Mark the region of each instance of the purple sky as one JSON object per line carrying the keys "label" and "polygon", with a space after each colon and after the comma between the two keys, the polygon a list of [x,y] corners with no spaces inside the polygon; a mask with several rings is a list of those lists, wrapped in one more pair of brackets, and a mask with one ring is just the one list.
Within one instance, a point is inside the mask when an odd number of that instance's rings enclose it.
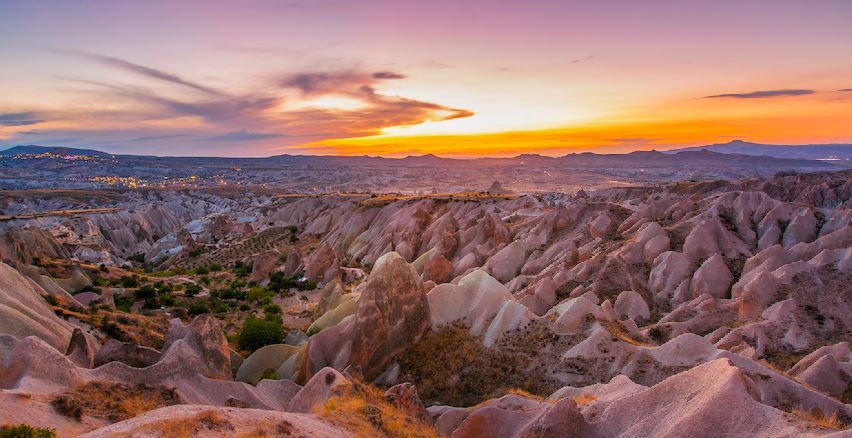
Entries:
{"label": "purple sky", "polygon": [[760,142],[791,143],[852,142],[852,2],[847,0],[631,1],[301,1],[153,1],[44,1],[0,2],[0,149],[20,144],[94,148],[116,153],[180,155],[265,156],[284,153],[461,154],[538,152],[558,155],[578,150],[625,151],[728,141],[733,137]]}

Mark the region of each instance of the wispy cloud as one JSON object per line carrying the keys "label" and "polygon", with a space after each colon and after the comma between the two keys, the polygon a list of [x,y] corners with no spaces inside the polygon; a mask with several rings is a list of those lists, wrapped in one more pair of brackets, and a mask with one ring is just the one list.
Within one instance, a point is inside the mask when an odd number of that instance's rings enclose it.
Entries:
{"label": "wispy cloud", "polygon": [[808,95],[816,93],[816,90],[800,89],[782,89],[784,90],[779,90],[757,91],[749,93],[743,93],[725,94],[706,96],[703,98],[739,98],[743,99],[762,98]]}
{"label": "wispy cloud", "polygon": [[153,136],[141,137],[128,140],[124,141],[130,142],[134,142],[154,140],[168,139],[172,138],[187,137],[191,135],[181,134],[179,135],[173,135]]}
{"label": "wispy cloud", "polygon": [[377,72],[373,74],[373,77],[377,79],[404,79],[408,77],[405,75],[393,72],[389,72],[385,71],[386,72]]}
{"label": "wispy cloud", "polygon": [[137,64],[118,58],[94,54],[75,52],[71,52],[72,54],[86,58],[104,64],[152,78],[174,83],[195,89],[210,94],[217,95],[221,93],[208,87],[189,81],[183,79],[179,76],[148,67]]}
{"label": "wispy cloud", "polygon": [[842,89],[837,91],[841,92],[848,92],[852,91],[852,89]]}
{"label": "wispy cloud", "polygon": [[39,116],[33,112],[21,112],[19,113],[12,113],[0,114],[0,126],[25,126],[32,125],[44,122],[46,120],[39,119]]}
{"label": "wispy cloud", "polygon": [[652,138],[611,138],[609,139],[604,139],[605,141],[614,142],[632,143],[660,141],[664,139]]}
{"label": "wispy cloud", "polygon": [[18,131],[17,134],[24,135],[38,135],[42,134],[42,132],[34,131]]}
{"label": "wispy cloud", "polygon": [[251,141],[264,140],[268,139],[286,137],[284,134],[268,134],[253,132],[249,132],[244,128],[238,131],[230,132],[225,134],[206,138],[198,141],[212,141],[219,142],[242,141]]}

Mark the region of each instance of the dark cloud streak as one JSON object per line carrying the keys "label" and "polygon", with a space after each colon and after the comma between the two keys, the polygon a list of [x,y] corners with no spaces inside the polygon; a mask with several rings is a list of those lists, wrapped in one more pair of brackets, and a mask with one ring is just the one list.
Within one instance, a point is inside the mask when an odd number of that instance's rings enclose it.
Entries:
{"label": "dark cloud streak", "polygon": [[810,95],[816,93],[816,90],[798,89],[785,89],[783,90],[777,90],[759,91],[748,93],[743,93],[725,94],[706,96],[703,98],[738,98],[742,99],[763,98],[768,98],[790,96]]}
{"label": "dark cloud streak", "polygon": [[45,120],[38,119],[38,114],[31,112],[23,112],[19,113],[12,113],[0,114],[0,126],[27,126],[45,122]]}

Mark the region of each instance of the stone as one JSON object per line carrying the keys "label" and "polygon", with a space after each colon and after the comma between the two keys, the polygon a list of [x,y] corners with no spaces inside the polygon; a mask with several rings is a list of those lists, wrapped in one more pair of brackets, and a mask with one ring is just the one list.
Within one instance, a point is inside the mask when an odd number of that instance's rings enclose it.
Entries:
{"label": "stone", "polygon": [[76,366],[87,369],[92,368],[94,354],[91,347],[81,329],[75,328],[72,334],[71,340],[67,349],[66,355]]}
{"label": "stone", "polygon": [[232,379],[228,344],[223,332],[220,321],[211,315],[207,314],[198,315],[190,324],[185,326],[176,318],[170,321],[169,332],[165,338],[163,350],[165,354],[172,344],[179,340],[186,342],[187,346],[197,354],[200,359],[202,366],[197,372],[205,376],[227,380]]}
{"label": "stone", "polygon": [[421,400],[415,386],[411,383],[407,382],[392,387],[387,390],[384,395],[387,399],[391,400],[405,415],[418,421],[425,424],[433,424],[432,417],[426,409]]}
{"label": "stone", "polygon": [[298,352],[299,348],[284,344],[271,344],[263,347],[252,353],[243,363],[236,374],[235,380],[241,382],[252,384],[256,384],[260,379],[261,375],[268,370],[277,371],[285,361]]}
{"label": "stone", "polygon": [[427,281],[433,281],[437,284],[448,283],[454,278],[454,269],[450,262],[442,255],[437,255],[425,264],[422,278],[424,282]]}
{"label": "stone", "polygon": [[378,376],[392,357],[398,354],[420,339],[430,322],[430,308],[425,291],[415,269],[397,254],[392,251],[378,259],[372,271],[354,316],[351,337],[351,356],[349,364],[362,367],[365,379],[369,381]]}
{"label": "stone", "polygon": [[285,344],[294,346],[298,346],[307,343],[309,338],[303,331],[299,330],[290,331],[285,338]]}
{"label": "stone", "polygon": [[730,298],[730,288],[734,281],[734,277],[729,270],[720,254],[716,253],[703,263],[700,268],[696,271],[691,282],[690,288],[692,297],[696,298],[704,293],[708,293],[715,298],[720,299]]}
{"label": "stone", "polygon": [[540,319],[521,303],[514,301],[508,301],[500,310],[494,318],[485,333],[483,344],[487,347],[491,347],[506,333],[511,330],[522,329],[531,322]]}
{"label": "stone", "polygon": [[287,259],[284,264],[282,272],[283,272],[285,276],[292,276],[298,272],[302,265],[302,256],[298,249],[294,246],[291,246],[287,253]]}
{"label": "stone", "polygon": [[152,348],[141,346],[136,344],[121,342],[114,339],[109,339],[97,352],[93,358],[93,367],[99,367],[112,361],[123,363],[135,368],[145,368],[154,364],[161,358],[162,354],[158,351]]}
{"label": "stone", "polygon": [[335,370],[327,367],[322,369],[313,376],[307,383],[290,401],[287,408],[287,412],[298,413],[312,413],[315,407],[319,406],[330,397],[334,388],[347,380],[342,374]]}
{"label": "stone", "polygon": [[642,296],[637,291],[624,291],[618,295],[614,308],[617,315],[621,318],[625,317],[634,320],[641,318],[648,320],[650,319],[650,311],[646,302]]}
{"label": "stone", "polygon": [[559,400],[551,407],[543,412],[517,434],[517,438],[547,438],[580,437],[587,436],[591,427],[586,421],[579,409],[574,399],[566,397]]}
{"label": "stone", "polygon": [[329,282],[334,280],[340,276],[340,264],[334,251],[329,244],[324,243],[308,257],[305,263],[305,275],[307,281],[316,283],[318,287],[322,287]]}
{"label": "stone", "polygon": [[510,244],[501,250],[487,261],[483,267],[493,277],[502,283],[506,283],[520,274],[520,271],[526,260],[526,249],[522,242],[517,241]]}
{"label": "stone", "polygon": [[833,396],[837,396],[844,393],[847,388],[848,383],[841,378],[841,372],[838,367],[838,363],[832,355],[825,355],[797,376],[797,380],[813,388],[822,392]]}
{"label": "stone", "polygon": [[345,293],[339,281],[330,281],[323,287],[316,307],[314,311],[314,319],[319,318],[327,312],[339,306],[344,300],[349,299],[344,297]]}
{"label": "stone", "polygon": [[614,223],[610,217],[604,212],[601,212],[595,219],[590,222],[588,227],[589,231],[593,238],[604,237],[614,229]]}
{"label": "stone", "polygon": [[457,285],[443,284],[437,286],[428,293],[428,303],[431,313],[431,325],[433,329],[462,319],[470,328],[470,333],[474,336],[478,336],[486,330],[490,321],[507,302],[515,300],[511,293],[498,281],[481,270],[476,270],[462,278]]}
{"label": "stone", "polygon": [[58,389],[82,384],[85,380],[83,375],[80,371],[68,358],[44,341],[34,336],[30,336],[21,340],[6,356],[0,367],[0,389],[19,389],[37,392],[52,392]]}

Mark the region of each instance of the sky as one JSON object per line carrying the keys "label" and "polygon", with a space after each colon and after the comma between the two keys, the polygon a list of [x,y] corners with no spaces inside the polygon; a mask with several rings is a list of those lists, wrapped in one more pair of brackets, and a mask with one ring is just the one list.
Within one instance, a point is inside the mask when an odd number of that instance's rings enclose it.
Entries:
{"label": "sky", "polygon": [[514,156],[525,152],[559,156],[574,152],[624,153],[636,150],[667,149],[740,140],[773,144],[852,143],[852,1],[846,0],[518,0],[197,1],[36,0],[0,2],[0,148],[29,144],[96,149],[117,154],[254,157],[291,154],[408,156],[430,153],[445,156]]}

